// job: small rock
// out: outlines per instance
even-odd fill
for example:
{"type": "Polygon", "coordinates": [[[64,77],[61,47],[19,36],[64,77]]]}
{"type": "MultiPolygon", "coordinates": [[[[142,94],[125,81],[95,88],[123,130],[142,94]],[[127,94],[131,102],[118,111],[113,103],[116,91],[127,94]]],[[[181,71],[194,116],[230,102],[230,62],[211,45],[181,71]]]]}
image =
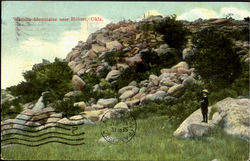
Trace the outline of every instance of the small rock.
{"type": "Polygon", "coordinates": [[[181,62],[172,67],[171,69],[175,69],[182,68],[188,69],[189,68],[188,64],[184,61],[181,61],[181,62]]]}

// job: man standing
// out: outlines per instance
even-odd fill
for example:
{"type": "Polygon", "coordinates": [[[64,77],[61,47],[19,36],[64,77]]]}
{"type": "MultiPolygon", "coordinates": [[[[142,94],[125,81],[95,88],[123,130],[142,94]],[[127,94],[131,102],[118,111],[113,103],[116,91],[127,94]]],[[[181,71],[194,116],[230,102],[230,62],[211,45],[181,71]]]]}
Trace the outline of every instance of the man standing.
{"type": "Polygon", "coordinates": [[[203,121],[201,122],[207,122],[205,123],[209,122],[207,120],[208,115],[207,117],[208,113],[208,90],[206,89],[205,88],[202,92],[202,97],[201,106],[201,110],[203,117],[203,121]]]}

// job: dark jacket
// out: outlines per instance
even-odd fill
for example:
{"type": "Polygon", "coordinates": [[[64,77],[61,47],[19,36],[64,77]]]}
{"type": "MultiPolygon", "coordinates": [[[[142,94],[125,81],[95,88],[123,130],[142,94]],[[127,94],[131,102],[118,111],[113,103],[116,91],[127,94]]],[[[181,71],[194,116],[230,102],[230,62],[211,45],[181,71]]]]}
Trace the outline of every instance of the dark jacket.
{"type": "Polygon", "coordinates": [[[202,111],[204,111],[204,112],[208,110],[208,97],[202,97],[201,106],[202,111]]]}

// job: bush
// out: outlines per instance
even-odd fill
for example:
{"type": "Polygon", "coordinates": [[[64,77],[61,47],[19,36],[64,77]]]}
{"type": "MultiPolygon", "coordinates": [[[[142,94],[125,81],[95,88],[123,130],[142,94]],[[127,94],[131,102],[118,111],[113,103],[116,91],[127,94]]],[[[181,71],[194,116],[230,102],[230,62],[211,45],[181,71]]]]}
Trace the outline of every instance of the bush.
{"type": "Polygon", "coordinates": [[[230,39],[220,32],[215,29],[216,28],[210,27],[212,28],[207,28],[196,34],[193,39],[193,43],[195,47],[197,52],[191,57],[187,60],[189,64],[193,66],[196,70],[197,74],[200,75],[205,82],[212,82],[221,86],[226,86],[231,83],[236,79],[240,72],[240,68],[241,66],[239,57],[233,49],[233,45],[230,39]]]}
{"type": "Polygon", "coordinates": [[[78,107],[74,107],[73,104],[75,103],[74,100],[75,99],[66,99],[68,100],[64,100],[62,101],[60,100],[56,102],[55,106],[55,110],[58,112],[62,112],[63,116],[63,117],[67,117],[68,118],[75,115],[79,114],[80,112],[84,112],[78,107]]]}

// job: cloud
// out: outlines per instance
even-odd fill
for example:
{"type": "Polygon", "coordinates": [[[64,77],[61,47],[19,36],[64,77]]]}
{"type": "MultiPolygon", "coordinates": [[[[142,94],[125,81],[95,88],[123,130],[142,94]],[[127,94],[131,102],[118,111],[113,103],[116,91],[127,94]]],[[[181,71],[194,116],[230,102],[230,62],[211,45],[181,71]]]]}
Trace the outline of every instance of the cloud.
{"type": "Polygon", "coordinates": [[[178,16],[177,17],[178,20],[187,20],[191,21],[195,20],[199,18],[205,19],[214,18],[218,18],[218,14],[213,10],[211,10],[204,8],[196,8],[194,9],[193,9],[189,11],[178,16]]]}
{"type": "Polygon", "coordinates": [[[221,8],[220,13],[220,15],[224,17],[229,14],[231,13],[233,14],[232,17],[236,19],[244,19],[244,17],[246,17],[250,16],[250,12],[246,10],[240,9],[233,7],[223,7],[225,8],[221,8]]]}
{"type": "Polygon", "coordinates": [[[88,22],[82,21],[80,30],[76,30],[66,31],[61,34],[59,39],[55,42],[50,42],[43,40],[41,40],[35,37],[29,37],[21,42],[17,46],[18,56],[14,57],[8,56],[15,54],[7,53],[3,53],[4,56],[2,60],[2,66],[1,64],[2,73],[1,75],[3,79],[0,87],[5,88],[16,84],[23,80],[22,73],[27,70],[30,70],[34,64],[41,62],[43,58],[52,61],[53,61],[55,57],[62,58],[66,58],[66,55],[77,45],[78,41],[86,41],[90,33],[92,33],[98,30],[107,25],[110,21],[98,15],[89,15],[88,18],[95,17],[102,18],[103,21],[93,21],[89,20],[88,22]]]}
{"type": "Polygon", "coordinates": [[[245,17],[250,16],[250,12],[246,10],[240,9],[233,7],[222,7],[219,12],[217,12],[211,9],[201,8],[196,8],[189,11],[178,16],[177,17],[178,20],[187,20],[191,21],[195,20],[199,18],[205,19],[216,18],[225,18],[227,14],[233,13],[232,18],[237,19],[242,19],[245,17]]]}
{"type": "Polygon", "coordinates": [[[7,57],[2,60],[1,67],[1,88],[3,89],[10,86],[17,84],[25,79],[23,77],[22,74],[23,72],[31,69],[34,62],[32,62],[14,57],[7,57]]]}
{"type": "Polygon", "coordinates": [[[138,18],[137,17],[136,21],[139,21],[145,18],[147,18],[151,16],[164,15],[162,14],[157,10],[152,9],[154,10],[149,10],[147,11],[142,15],[138,18]]]}

